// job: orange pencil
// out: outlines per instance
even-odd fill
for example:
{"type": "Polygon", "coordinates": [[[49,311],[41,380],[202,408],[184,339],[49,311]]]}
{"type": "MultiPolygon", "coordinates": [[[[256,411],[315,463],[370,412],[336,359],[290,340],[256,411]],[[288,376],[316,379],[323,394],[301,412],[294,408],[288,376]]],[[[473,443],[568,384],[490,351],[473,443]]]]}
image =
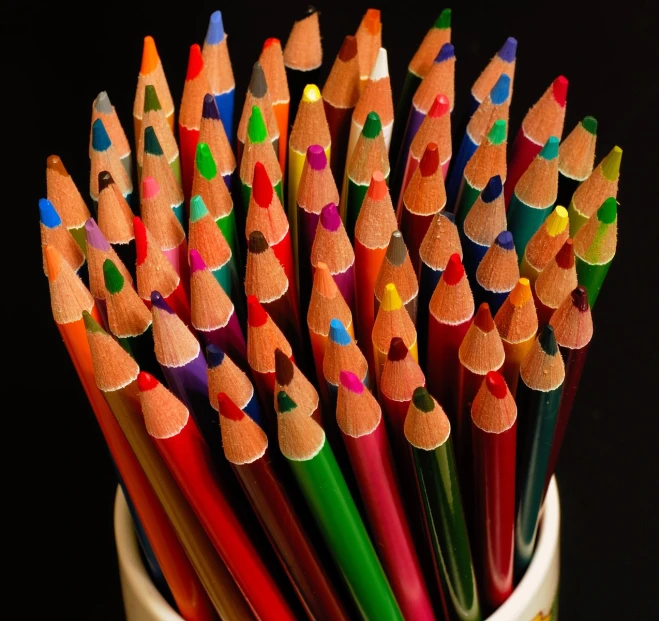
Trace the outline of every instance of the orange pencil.
{"type": "Polygon", "coordinates": [[[359,74],[360,78],[360,90],[364,89],[374,67],[382,41],[382,33],[381,12],[377,9],[369,8],[363,17],[355,34],[357,46],[359,74]]]}

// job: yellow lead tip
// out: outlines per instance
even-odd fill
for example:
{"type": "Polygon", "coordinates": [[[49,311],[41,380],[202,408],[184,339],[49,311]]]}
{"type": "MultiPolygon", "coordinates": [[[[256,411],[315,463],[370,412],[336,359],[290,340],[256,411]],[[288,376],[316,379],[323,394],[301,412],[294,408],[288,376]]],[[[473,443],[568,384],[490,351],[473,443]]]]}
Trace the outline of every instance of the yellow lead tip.
{"type": "Polygon", "coordinates": [[[150,36],[146,36],[144,39],[142,61],[140,71],[141,75],[147,75],[156,69],[159,61],[159,58],[154,39],[150,36]]]}
{"type": "Polygon", "coordinates": [[[558,205],[550,215],[547,220],[546,225],[546,232],[552,237],[556,237],[564,231],[569,221],[568,213],[565,207],[558,205]]]}
{"type": "Polygon", "coordinates": [[[303,93],[302,102],[313,103],[321,99],[321,95],[320,91],[316,85],[310,84],[305,86],[303,93]]]}
{"type": "Polygon", "coordinates": [[[392,311],[400,309],[403,305],[402,301],[396,288],[393,283],[390,283],[385,286],[385,289],[381,306],[384,311],[392,311]]]}
{"type": "Polygon", "coordinates": [[[531,298],[532,295],[529,280],[526,278],[520,278],[509,295],[509,301],[515,306],[520,307],[527,303],[531,298]]]}

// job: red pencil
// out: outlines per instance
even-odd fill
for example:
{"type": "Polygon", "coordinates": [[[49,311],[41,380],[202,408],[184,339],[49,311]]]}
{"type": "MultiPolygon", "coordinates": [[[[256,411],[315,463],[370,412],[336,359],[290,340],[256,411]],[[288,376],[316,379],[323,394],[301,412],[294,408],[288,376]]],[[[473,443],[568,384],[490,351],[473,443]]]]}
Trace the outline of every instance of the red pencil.
{"type": "Polygon", "coordinates": [[[573,240],[568,238],[557,254],[539,274],[534,285],[534,290],[539,330],[548,324],[554,312],[577,286],[577,276],[573,246],[573,240]]]}
{"type": "Polygon", "coordinates": [[[258,618],[296,619],[249,539],[224,492],[223,486],[213,470],[212,461],[208,448],[187,408],[151,375],[141,371],[138,377],[141,403],[147,430],[216,548],[258,618]]]}
{"type": "Polygon", "coordinates": [[[409,619],[434,619],[432,607],[403,507],[397,483],[380,407],[374,397],[364,386],[359,377],[350,372],[341,371],[336,417],[373,535],[373,540],[403,615],[409,619]]]}
{"type": "Polygon", "coordinates": [[[516,420],[517,408],[502,375],[492,370],[487,375],[473,403],[471,417],[477,514],[476,518],[479,541],[477,548],[480,558],[481,578],[480,583],[487,606],[493,610],[498,608],[513,591],[513,566],[515,499],[516,420]]]}
{"type": "Polygon", "coordinates": [[[428,389],[443,407],[449,417],[452,425],[456,425],[457,396],[459,361],[458,350],[474,316],[474,299],[458,253],[452,255],[436,287],[430,302],[428,334],[428,351],[433,353],[432,363],[426,366],[428,389]]]}

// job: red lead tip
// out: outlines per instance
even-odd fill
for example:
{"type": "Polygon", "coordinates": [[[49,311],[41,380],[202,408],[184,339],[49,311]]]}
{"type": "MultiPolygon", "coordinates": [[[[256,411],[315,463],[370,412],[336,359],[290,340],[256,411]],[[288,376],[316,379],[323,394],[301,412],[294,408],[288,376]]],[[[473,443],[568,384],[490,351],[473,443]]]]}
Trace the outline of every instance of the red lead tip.
{"type": "Polygon", "coordinates": [[[201,72],[204,66],[202,54],[200,46],[197,44],[193,44],[190,49],[186,78],[186,82],[196,78],[201,72]]]}
{"type": "Polygon", "coordinates": [[[553,82],[552,88],[554,97],[557,103],[562,107],[566,106],[566,101],[568,86],[568,79],[561,75],[553,82]]]}
{"type": "Polygon", "coordinates": [[[273,188],[264,165],[259,161],[257,161],[254,168],[252,191],[256,204],[263,208],[268,208],[272,202],[273,192],[273,188]]]}
{"type": "Polygon", "coordinates": [[[446,269],[442,275],[444,282],[448,285],[457,285],[462,279],[465,272],[459,254],[455,253],[449,257],[446,269]]]}
{"type": "Polygon", "coordinates": [[[494,323],[489,306],[485,301],[480,306],[478,310],[474,319],[474,323],[482,332],[487,333],[491,332],[495,327],[494,323]]]}
{"type": "Polygon", "coordinates": [[[267,322],[268,314],[254,294],[247,297],[248,313],[248,322],[251,327],[258,327],[262,326],[267,322]]]}
{"type": "Polygon", "coordinates": [[[573,248],[573,242],[572,238],[568,238],[564,244],[558,252],[555,259],[558,266],[563,269],[571,269],[574,265],[575,262],[573,248]]]}
{"type": "Polygon", "coordinates": [[[433,142],[428,144],[419,164],[420,171],[423,177],[427,177],[433,175],[437,170],[439,166],[439,158],[438,145],[433,142]]]}
{"type": "Polygon", "coordinates": [[[137,379],[138,387],[140,392],[145,392],[157,387],[159,385],[159,381],[149,373],[142,371],[138,375],[137,379]]]}
{"type": "Polygon", "coordinates": [[[505,381],[502,375],[495,371],[489,371],[486,376],[486,385],[489,392],[495,397],[499,399],[505,398],[508,389],[505,381]]]}
{"type": "Polygon", "coordinates": [[[388,360],[393,361],[399,361],[405,359],[409,351],[402,338],[398,337],[393,337],[391,340],[389,349],[388,354],[388,360]]]}
{"type": "Polygon", "coordinates": [[[380,171],[373,172],[371,181],[367,192],[369,197],[374,200],[380,200],[385,197],[387,190],[387,185],[383,173],[380,171]]]}
{"type": "Polygon", "coordinates": [[[245,415],[243,411],[236,405],[226,393],[220,392],[218,396],[219,411],[220,415],[230,420],[237,421],[241,420],[245,415]]]}
{"type": "Polygon", "coordinates": [[[428,115],[432,118],[437,118],[441,117],[449,112],[450,104],[449,99],[443,94],[439,94],[435,99],[429,111],[428,115]]]}
{"type": "Polygon", "coordinates": [[[146,259],[148,250],[147,249],[147,240],[146,229],[142,221],[139,217],[135,216],[133,219],[133,223],[136,249],[136,261],[137,265],[142,265],[146,259]]]}
{"type": "Polygon", "coordinates": [[[280,40],[276,38],[269,38],[267,39],[266,39],[263,45],[264,50],[268,48],[273,45],[281,45],[280,40]]]}

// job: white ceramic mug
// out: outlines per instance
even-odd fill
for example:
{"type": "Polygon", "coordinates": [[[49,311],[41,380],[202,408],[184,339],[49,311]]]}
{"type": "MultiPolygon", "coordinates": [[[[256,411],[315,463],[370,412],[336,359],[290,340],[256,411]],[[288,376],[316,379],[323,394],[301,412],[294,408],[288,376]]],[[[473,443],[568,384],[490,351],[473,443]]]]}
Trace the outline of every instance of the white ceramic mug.
{"type": "MultiPolygon", "coordinates": [[[[556,617],[558,602],[560,510],[558,492],[555,479],[552,479],[546,498],[535,552],[531,563],[523,579],[509,598],[487,621],[553,621],[556,617]]],[[[182,617],[165,601],[151,581],[141,559],[131,517],[122,492],[118,486],[116,495],[114,515],[115,535],[123,596],[127,621],[183,621],[182,617]]]]}

